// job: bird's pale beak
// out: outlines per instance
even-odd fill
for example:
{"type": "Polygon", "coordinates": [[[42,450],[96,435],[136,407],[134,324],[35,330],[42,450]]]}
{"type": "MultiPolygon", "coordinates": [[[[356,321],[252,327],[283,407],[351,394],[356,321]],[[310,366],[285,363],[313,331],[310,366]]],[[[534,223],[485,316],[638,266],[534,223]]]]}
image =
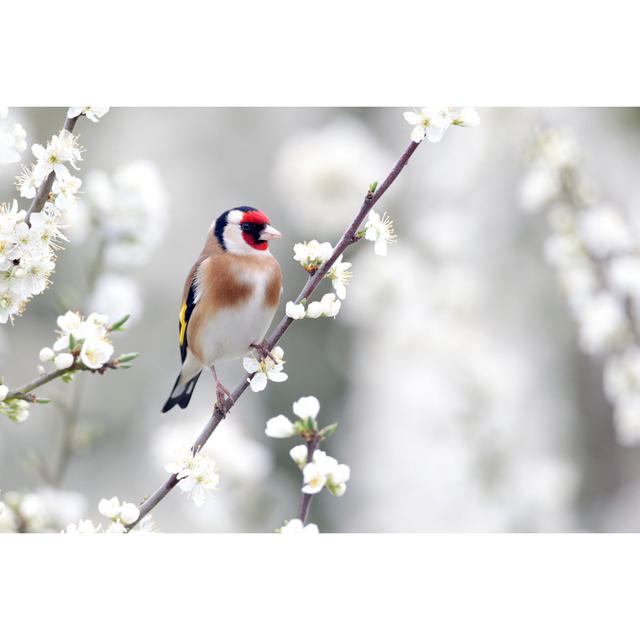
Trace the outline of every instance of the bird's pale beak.
{"type": "Polygon", "coordinates": [[[268,241],[274,239],[278,239],[282,237],[282,234],[278,230],[268,224],[263,230],[260,235],[260,241],[268,241]]]}

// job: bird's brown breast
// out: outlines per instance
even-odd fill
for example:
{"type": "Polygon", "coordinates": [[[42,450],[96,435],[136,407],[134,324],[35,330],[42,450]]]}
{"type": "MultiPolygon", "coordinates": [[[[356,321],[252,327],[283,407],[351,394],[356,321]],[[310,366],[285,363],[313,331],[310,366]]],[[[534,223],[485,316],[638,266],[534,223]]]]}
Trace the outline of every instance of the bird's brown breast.
{"type": "Polygon", "coordinates": [[[202,300],[211,306],[211,310],[243,305],[251,296],[255,295],[260,272],[265,279],[264,294],[264,305],[268,307],[275,307],[279,302],[282,285],[280,268],[276,260],[271,256],[251,256],[224,254],[206,258],[199,267],[198,277],[202,300]]]}
{"type": "Polygon", "coordinates": [[[197,357],[201,357],[197,336],[209,321],[222,310],[247,307],[247,312],[251,313],[251,298],[258,295],[263,297],[262,301],[254,300],[262,308],[275,310],[279,302],[282,288],[281,269],[273,256],[249,256],[225,254],[206,257],[199,265],[195,273],[198,294],[198,299],[187,329],[189,347],[197,357]]]}

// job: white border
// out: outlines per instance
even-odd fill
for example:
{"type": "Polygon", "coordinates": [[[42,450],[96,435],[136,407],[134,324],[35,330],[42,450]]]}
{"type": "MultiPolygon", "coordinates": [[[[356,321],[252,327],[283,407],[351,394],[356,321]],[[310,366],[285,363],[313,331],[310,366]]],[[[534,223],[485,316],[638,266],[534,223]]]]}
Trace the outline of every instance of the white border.
{"type": "Polygon", "coordinates": [[[637,537],[620,535],[334,535],[311,536],[145,534],[124,536],[1,536],[2,574],[0,585],[4,637],[133,638],[303,638],[307,639],[406,638],[520,640],[637,638],[637,578],[640,568],[637,537]]]}
{"type": "Polygon", "coordinates": [[[316,4],[285,0],[206,3],[199,0],[182,0],[178,3],[146,0],[80,4],[66,0],[24,0],[3,5],[3,33],[0,43],[3,102],[15,105],[57,105],[88,101],[115,105],[257,105],[410,105],[439,103],[487,105],[632,105],[640,103],[637,75],[637,27],[628,1],[610,0],[605,4],[546,1],[457,0],[453,3],[422,3],[411,0],[367,3],[329,0],[316,4]]]}

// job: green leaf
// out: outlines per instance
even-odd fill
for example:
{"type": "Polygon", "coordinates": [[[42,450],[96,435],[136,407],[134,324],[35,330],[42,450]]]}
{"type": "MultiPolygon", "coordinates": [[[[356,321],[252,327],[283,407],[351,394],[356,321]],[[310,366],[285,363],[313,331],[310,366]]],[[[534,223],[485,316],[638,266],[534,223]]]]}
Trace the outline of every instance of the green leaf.
{"type": "Polygon", "coordinates": [[[130,317],[130,314],[128,314],[113,324],[110,329],[112,331],[121,331],[125,330],[123,327],[130,317]]]}
{"type": "Polygon", "coordinates": [[[320,430],[319,434],[321,438],[325,438],[329,437],[335,433],[338,427],[338,423],[334,423],[332,424],[327,426],[320,430]]]}
{"type": "Polygon", "coordinates": [[[376,190],[379,182],[375,181],[369,185],[369,193],[373,194],[376,190]]]}
{"type": "Polygon", "coordinates": [[[77,345],[77,341],[74,335],[72,334],[73,333],[69,334],[69,348],[72,352],[76,347],[77,345]]]}
{"type": "Polygon", "coordinates": [[[123,354],[118,357],[117,359],[118,363],[123,363],[131,361],[135,359],[139,356],[139,353],[135,352],[124,354],[123,354]]]}
{"type": "Polygon", "coordinates": [[[47,404],[51,402],[52,401],[48,398],[40,397],[42,398],[36,398],[35,402],[39,404],[47,404]]]}

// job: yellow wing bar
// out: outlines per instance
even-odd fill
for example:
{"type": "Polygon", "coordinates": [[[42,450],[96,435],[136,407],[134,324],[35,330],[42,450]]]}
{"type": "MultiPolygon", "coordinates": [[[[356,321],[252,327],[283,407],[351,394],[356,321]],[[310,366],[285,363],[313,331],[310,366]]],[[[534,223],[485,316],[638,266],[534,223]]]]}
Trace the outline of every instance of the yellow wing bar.
{"type": "Polygon", "coordinates": [[[179,317],[180,327],[179,340],[181,347],[184,343],[184,342],[187,325],[186,319],[187,303],[185,302],[182,306],[180,312],[179,317]]]}

